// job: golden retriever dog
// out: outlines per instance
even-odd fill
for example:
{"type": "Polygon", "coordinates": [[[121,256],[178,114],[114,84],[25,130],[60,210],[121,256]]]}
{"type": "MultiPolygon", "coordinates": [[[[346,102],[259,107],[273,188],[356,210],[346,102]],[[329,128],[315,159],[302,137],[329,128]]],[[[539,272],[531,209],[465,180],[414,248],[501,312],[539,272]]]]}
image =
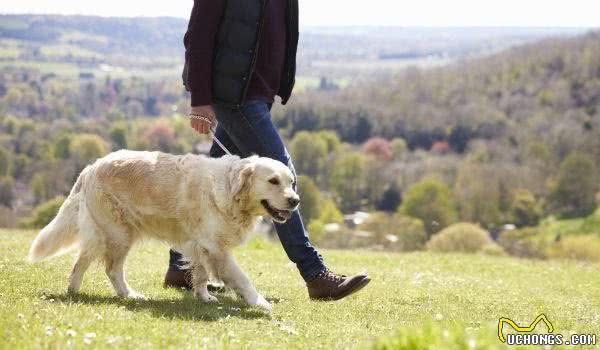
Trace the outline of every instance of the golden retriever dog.
{"type": "Polygon", "coordinates": [[[230,250],[246,239],[261,215],[267,215],[277,222],[285,222],[298,205],[299,197],[295,190],[295,177],[287,166],[273,159],[254,156],[242,159],[236,156],[226,156],[217,159],[194,155],[177,156],[158,152],[142,152],[123,150],[105,156],[83,170],[57,215],[35,238],[29,252],[29,261],[36,262],[63,253],[71,247],[78,247],[79,254],[70,276],[68,291],[74,294],[80,290],[83,275],[93,261],[99,259],[103,261],[106,273],[118,295],[127,298],[144,298],[128,286],[123,269],[126,256],[134,243],[144,237],[164,240],[183,253],[192,269],[192,278],[195,296],[205,303],[218,301],[207,290],[209,275],[215,276],[239,294],[247,304],[258,306],[270,311],[272,305],[259,294],[235,261],[230,250]]]}

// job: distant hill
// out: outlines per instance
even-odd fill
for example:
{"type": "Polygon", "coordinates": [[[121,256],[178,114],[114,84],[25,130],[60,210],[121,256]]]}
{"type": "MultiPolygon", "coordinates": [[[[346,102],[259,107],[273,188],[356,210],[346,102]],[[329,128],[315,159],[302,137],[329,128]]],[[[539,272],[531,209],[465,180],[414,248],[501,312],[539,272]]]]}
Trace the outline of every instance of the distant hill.
{"type": "Polygon", "coordinates": [[[70,45],[102,54],[113,54],[120,52],[130,55],[144,54],[169,55],[181,52],[182,48],[182,36],[187,26],[187,22],[183,19],[166,17],[158,18],[114,18],[79,16],[40,15],[5,15],[0,17],[0,37],[4,39],[15,39],[33,43],[39,43],[47,45],[70,45]]]}
{"type": "MultiPolygon", "coordinates": [[[[576,38],[550,39],[513,48],[488,57],[467,60],[441,67],[427,70],[412,68],[374,83],[354,84],[341,91],[312,93],[295,99],[294,106],[278,116],[278,122],[293,134],[300,130],[335,129],[345,140],[357,143],[375,135],[390,138],[401,136],[407,140],[410,147],[428,149],[437,141],[456,141],[454,147],[462,152],[469,139],[499,139],[509,145],[510,152],[522,149],[535,140],[549,146],[548,152],[563,155],[576,147],[586,148],[600,146],[600,32],[593,32],[576,38]]],[[[600,152],[600,147],[592,152],[600,152]]]]}
{"type": "MultiPolygon", "coordinates": [[[[46,73],[70,76],[85,74],[120,76],[137,75],[162,78],[178,76],[183,60],[183,49],[182,38],[187,26],[187,20],[179,18],[113,18],[82,16],[36,15],[0,15],[0,66],[12,65],[38,68],[46,73]]],[[[583,29],[537,28],[473,28],[331,27],[307,27],[302,29],[298,61],[299,75],[307,78],[299,84],[316,88],[321,77],[337,79],[333,82],[342,85],[360,75],[371,78],[377,78],[413,65],[428,67],[446,64],[457,60],[491,54],[512,46],[537,40],[550,36],[570,36],[581,33],[583,29]]]]}

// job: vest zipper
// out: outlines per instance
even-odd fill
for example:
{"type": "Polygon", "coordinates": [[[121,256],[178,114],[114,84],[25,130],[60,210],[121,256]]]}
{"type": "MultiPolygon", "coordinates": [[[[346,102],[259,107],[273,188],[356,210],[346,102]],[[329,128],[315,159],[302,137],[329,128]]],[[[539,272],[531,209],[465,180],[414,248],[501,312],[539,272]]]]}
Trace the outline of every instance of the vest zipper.
{"type": "Polygon", "coordinates": [[[257,24],[258,28],[257,33],[257,37],[253,52],[253,57],[251,63],[250,70],[245,78],[245,85],[243,91],[242,99],[238,105],[236,106],[238,109],[242,108],[245,102],[246,97],[247,93],[250,83],[251,77],[254,71],[257,59],[257,55],[260,43],[264,21],[267,0],[262,0],[260,19],[257,24]]]}

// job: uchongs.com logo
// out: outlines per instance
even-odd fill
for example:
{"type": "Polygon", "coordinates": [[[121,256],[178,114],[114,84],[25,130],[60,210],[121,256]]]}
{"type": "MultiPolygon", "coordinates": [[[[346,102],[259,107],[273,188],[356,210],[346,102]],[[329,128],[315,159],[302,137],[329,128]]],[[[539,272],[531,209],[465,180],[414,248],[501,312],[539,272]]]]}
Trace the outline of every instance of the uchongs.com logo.
{"type": "Polygon", "coordinates": [[[539,314],[529,326],[518,326],[515,322],[508,318],[500,318],[498,324],[498,337],[500,341],[509,345],[596,345],[596,334],[572,334],[566,338],[563,334],[554,333],[555,329],[553,325],[544,314],[539,314]],[[533,333],[537,325],[542,322],[545,324],[547,333],[533,333]],[[505,324],[511,327],[517,333],[508,332],[504,335],[504,326],[505,324]]]}

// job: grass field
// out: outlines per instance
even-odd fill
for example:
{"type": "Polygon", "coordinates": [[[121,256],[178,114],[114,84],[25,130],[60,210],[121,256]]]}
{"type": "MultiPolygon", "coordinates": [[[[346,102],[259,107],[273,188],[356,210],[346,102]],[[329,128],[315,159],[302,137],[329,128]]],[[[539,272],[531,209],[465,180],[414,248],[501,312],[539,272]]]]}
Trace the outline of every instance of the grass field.
{"type": "Polygon", "coordinates": [[[187,292],[163,289],[161,285],[167,258],[167,246],[159,243],[144,243],[135,249],[127,264],[130,284],[149,298],[145,301],[127,301],[115,298],[100,264],[91,268],[85,279],[81,295],[69,296],[65,294],[66,280],[73,257],[66,256],[38,265],[27,264],[23,259],[35,232],[0,230],[1,257],[0,264],[0,349],[70,348],[163,348],[184,349],[209,348],[258,349],[365,348],[395,344],[397,349],[475,349],[508,348],[497,339],[497,325],[499,317],[508,317],[520,324],[527,325],[542,311],[551,320],[557,333],[595,333],[600,337],[600,265],[570,262],[519,260],[513,258],[472,255],[432,255],[428,253],[390,254],[356,251],[323,251],[326,261],[339,271],[348,273],[367,270],[373,279],[370,285],[358,294],[337,302],[309,302],[303,283],[278,244],[255,240],[235,251],[240,263],[254,283],[275,304],[272,316],[240,304],[231,292],[217,295],[222,303],[215,305],[200,305],[187,292]]]}

